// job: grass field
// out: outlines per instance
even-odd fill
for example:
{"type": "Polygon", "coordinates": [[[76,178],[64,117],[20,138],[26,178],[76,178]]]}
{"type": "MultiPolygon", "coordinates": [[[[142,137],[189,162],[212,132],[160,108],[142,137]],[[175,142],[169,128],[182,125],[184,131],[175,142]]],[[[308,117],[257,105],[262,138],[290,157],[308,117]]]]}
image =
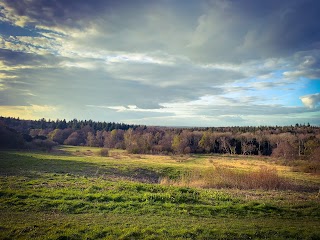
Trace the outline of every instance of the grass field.
{"type": "Polygon", "coordinates": [[[36,152],[0,151],[0,239],[320,239],[320,176],[299,172],[294,172],[290,167],[278,165],[269,158],[241,156],[207,155],[162,156],[144,155],[134,155],[118,150],[109,150],[109,157],[100,157],[98,148],[62,146],[55,149],[50,153],[36,152]]]}

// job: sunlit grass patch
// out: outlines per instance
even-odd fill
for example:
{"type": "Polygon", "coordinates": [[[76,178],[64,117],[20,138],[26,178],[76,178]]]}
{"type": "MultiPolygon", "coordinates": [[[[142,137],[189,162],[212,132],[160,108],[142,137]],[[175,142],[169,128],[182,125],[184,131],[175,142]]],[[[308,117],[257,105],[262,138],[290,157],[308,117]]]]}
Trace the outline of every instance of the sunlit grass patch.
{"type": "Polygon", "coordinates": [[[265,166],[260,166],[260,169],[257,171],[240,171],[236,169],[225,167],[226,166],[215,165],[214,167],[202,170],[200,169],[192,170],[185,173],[178,179],[174,180],[167,178],[163,178],[161,181],[162,184],[167,185],[187,186],[191,187],[214,188],[225,188],[248,189],[280,190],[314,191],[317,190],[316,186],[312,187],[308,187],[303,185],[299,185],[290,179],[279,176],[277,170],[274,168],[269,168],[265,166]]]}

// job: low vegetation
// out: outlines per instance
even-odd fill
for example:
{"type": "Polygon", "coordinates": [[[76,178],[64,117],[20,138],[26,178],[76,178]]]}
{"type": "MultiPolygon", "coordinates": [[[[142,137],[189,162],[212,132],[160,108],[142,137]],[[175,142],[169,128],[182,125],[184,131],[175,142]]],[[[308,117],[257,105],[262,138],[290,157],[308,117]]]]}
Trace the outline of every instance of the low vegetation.
{"type": "Polygon", "coordinates": [[[277,190],[316,191],[317,187],[306,186],[297,184],[292,182],[292,180],[279,176],[276,169],[268,167],[262,165],[258,171],[241,171],[235,170],[217,165],[217,166],[208,169],[202,170],[191,171],[184,174],[177,180],[173,180],[166,178],[161,179],[161,184],[172,185],[193,187],[210,188],[221,188],[250,189],[273,190],[277,190]]]}
{"type": "Polygon", "coordinates": [[[101,148],[87,147],[55,146],[51,152],[35,151],[0,151],[0,239],[220,239],[319,239],[320,201],[319,190],[320,180],[319,175],[293,171],[290,166],[279,165],[270,158],[262,158],[250,156],[214,155],[183,155],[163,156],[131,154],[124,150],[108,149],[108,156],[101,156],[101,148]]]}
{"type": "Polygon", "coordinates": [[[108,157],[109,155],[109,150],[106,148],[104,148],[100,150],[100,156],[104,157],[108,157]]]}

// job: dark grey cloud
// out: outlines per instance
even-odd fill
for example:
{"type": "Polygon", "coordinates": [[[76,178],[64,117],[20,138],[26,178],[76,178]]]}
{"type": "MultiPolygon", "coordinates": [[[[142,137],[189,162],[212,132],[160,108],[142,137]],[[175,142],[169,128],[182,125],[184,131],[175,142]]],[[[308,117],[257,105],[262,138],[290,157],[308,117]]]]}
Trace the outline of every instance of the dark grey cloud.
{"type": "Polygon", "coordinates": [[[4,0],[3,3],[6,8],[12,9],[14,14],[18,16],[23,16],[28,17],[25,24],[32,25],[42,25],[50,27],[63,25],[73,27],[79,27],[83,25],[88,20],[92,18],[95,14],[99,15],[99,13],[105,9],[115,1],[89,1],[73,0],[67,1],[59,0],[55,1],[47,0],[24,0],[18,1],[4,0]]]}
{"type": "Polygon", "coordinates": [[[94,28],[97,34],[88,34],[83,38],[79,38],[76,44],[81,45],[90,44],[94,48],[122,51],[143,51],[162,50],[174,54],[184,54],[197,61],[236,61],[266,57],[290,55],[297,51],[310,50],[319,42],[320,34],[319,16],[320,8],[320,2],[316,0],[284,0],[279,2],[275,0],[265,1],[246,0],[242,1],[208,1],[207,4],[196,1],[187,1],[186,6],[181,7],[181,1],[104,1],[100,0],[92,1],[66,1],[62,0],[52,1],[47,0],[17,1],[4,0],[3,4],[17,15],[27,17],[27,24],[62,28],[66,27],[79,29],[94,28]]]}
{"type": "Polygon", "coordinates": [[[195,48],[196,52],[201,51],[209,62],[213,58],[208,55],[204,52],[206,51],[220,55],[216,59],[224,61],[249,59],[271,57],[287,56],[293,54],[294,52],[313,48],[315,43],[319,42],[320,34],[320,27],[317,23],[319,20],[320,2],[315,0],[307,1],[302,0],[290,1],[255,1],[247,0],[245,1],[224,1],[227,6],[214,4],[207,12],[198,26],[203,31],[198,33],[205,33],[207,38],[203,45],[195,48]]]}

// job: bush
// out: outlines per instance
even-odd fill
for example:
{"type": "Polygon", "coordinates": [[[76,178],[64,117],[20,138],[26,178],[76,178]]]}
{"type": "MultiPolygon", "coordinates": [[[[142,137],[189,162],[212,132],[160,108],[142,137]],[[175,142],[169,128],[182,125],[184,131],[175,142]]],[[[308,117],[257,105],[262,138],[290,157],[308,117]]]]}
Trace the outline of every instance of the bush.
{"type": "Polygon", "coordinates": [[[42,151],[45,151],[50,152],[54,146],[58,145],[57,143],[50,140],[46,140],[34,139],[32,142],[27,144],[26,147],[30,149],[38,149],[42,151]]]}
{"type": "Polygon", "coordinates": [[[100,151],[100,156],[104,157],[108,157],[109,155],[109,150],[106,148],[102,148],[100,151]]]}
{"type": "Polygon", "coordinates": [[[272,155],[273,157],[286,159],[289,160],[296,159],[297,157],[297,150],[288,142],[281,142],[278,147],[273,150],[272,155]]]}
{"type": "Polygon", "coordinates": [[[310,156],[310,160],[320,163],[320,146],[316,148],[312,151],[312,152],[310,156]]]}
{"type": "Polygon", "coordinates": [[[0,148],[22,148],[25,142],[22,135],[15,130],[7,127],[5,126],[1,126],[0,124],[0,148]]]}

